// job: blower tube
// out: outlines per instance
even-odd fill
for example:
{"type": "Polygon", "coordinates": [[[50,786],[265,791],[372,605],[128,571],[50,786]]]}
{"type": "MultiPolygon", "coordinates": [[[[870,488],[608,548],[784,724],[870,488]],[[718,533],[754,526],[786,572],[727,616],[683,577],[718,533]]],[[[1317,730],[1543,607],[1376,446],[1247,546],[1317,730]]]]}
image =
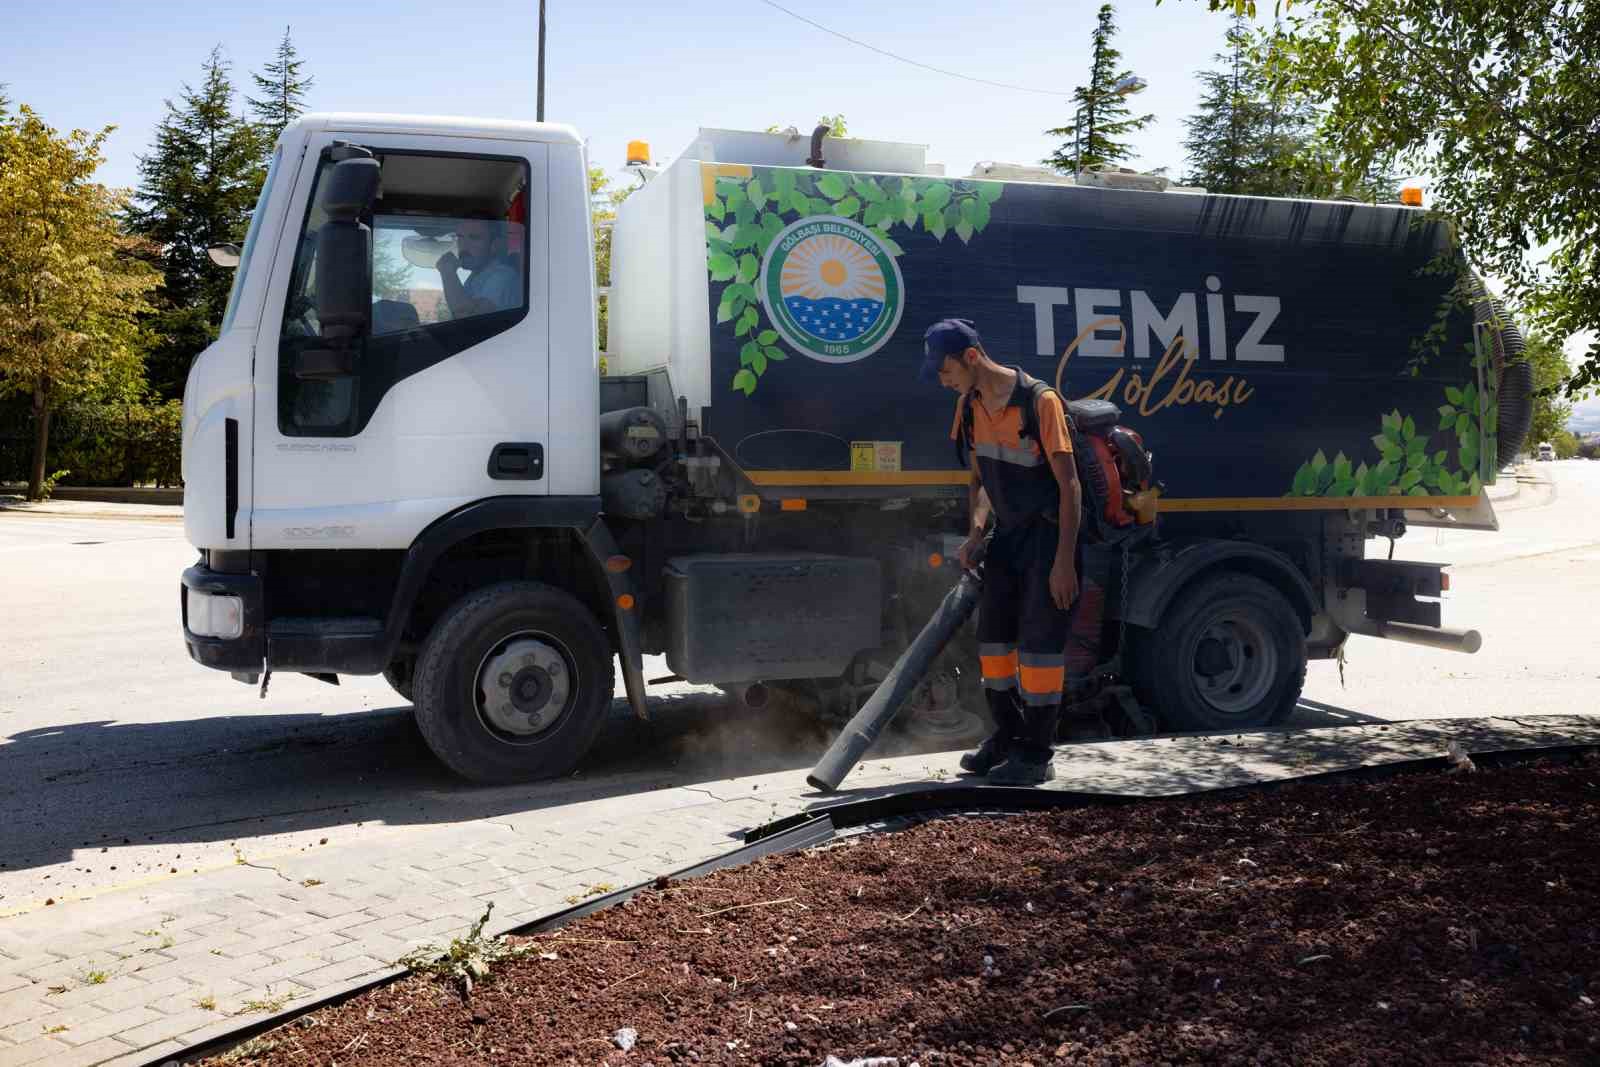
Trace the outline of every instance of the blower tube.
{"type": "Polygon", "coordinates": [[[833,792],[890,723],[906,699],[916,688],[949,641],[972,614],[978,604],[981,588],[981,576],[965,571],[957,584],[946,594],[938,609],[916,638],[897,660],[887,676],[835,740],[807,777],[807,783],[821,792],[833,792]]]}

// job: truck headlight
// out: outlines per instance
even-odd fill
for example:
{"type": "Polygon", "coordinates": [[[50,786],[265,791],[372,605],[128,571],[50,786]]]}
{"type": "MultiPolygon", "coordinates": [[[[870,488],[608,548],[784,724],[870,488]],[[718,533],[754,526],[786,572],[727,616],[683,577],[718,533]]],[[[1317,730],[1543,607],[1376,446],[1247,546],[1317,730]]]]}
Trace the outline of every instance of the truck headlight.
{"type": "Polygon", "coordinates": [[[210,594],[186,588],[187,627],[192,635],[230,639],[241,637],[243,628],[243,602],[239,596],[210,594]]]}

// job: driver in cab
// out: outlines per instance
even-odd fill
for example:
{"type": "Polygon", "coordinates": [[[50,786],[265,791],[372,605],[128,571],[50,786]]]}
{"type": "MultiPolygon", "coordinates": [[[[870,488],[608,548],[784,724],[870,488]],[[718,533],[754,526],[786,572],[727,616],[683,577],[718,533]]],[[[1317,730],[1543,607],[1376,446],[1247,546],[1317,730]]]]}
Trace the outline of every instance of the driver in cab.
{"type": "Polygon", "coordinates": [[[506,256],[507,243],[504,223],[488,218],[472,218],[461,222],[456,231],[457,252],[446,252],[436,263],[452,320],[518,307],[522,299],[521,278],[506,256]],[[459,275],[461,269],[471,272],[464,282],[459,275]]]}

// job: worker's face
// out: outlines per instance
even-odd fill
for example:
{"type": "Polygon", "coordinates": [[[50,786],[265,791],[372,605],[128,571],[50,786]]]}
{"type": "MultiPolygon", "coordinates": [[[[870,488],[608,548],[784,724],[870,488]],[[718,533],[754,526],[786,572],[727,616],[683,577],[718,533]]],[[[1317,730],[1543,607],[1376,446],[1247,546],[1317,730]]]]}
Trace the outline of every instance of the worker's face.
{"type": "Polygon", "coordinates": [[[976,378],[974,368],[977,352],[976,348],[968,348],[959,356],[947,356],[940,367],[939,378],[940,384],[959,393],[969,392],[975,384],[976,378]]]}
{"type": "Polygon", "coordinates": [[[497,242],[497,228],[491,222],[480,220],[468,220],[459,226],[456,233],[458,256],[461,266],[468,270],[477,270],[489,263],[493,256],[497,242]]]}

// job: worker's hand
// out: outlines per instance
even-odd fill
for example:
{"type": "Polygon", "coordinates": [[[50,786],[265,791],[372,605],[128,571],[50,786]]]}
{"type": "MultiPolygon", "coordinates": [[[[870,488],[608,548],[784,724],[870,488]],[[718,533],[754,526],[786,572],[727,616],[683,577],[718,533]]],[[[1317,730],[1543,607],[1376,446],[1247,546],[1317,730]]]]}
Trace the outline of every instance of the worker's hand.
{"type": "Polygon", "coordinates": [[[982,537],[969,535],[963,542],[958,550],[958,562],[963,569],[969,570],[976,566],[978,554],[982,548],[983,542],[982,537]]]}
{"type": "Polygon", "coordinates": [[[1058,556],[1049,575],[1049,588],[1052,599],[1057,608],[1064,611],[1069,609],[1078,594],[1078,581],[1074,564],[1070,556],[1058,556]]]}
{"type": "Polygon", "coordinates": [[[440,273],[454,275],[459,270],[460,264],[455,252],[446,252],[438,260],[436,266],[440,273]]]}

